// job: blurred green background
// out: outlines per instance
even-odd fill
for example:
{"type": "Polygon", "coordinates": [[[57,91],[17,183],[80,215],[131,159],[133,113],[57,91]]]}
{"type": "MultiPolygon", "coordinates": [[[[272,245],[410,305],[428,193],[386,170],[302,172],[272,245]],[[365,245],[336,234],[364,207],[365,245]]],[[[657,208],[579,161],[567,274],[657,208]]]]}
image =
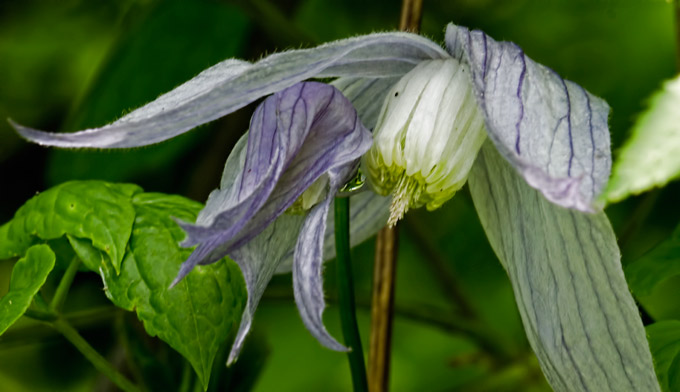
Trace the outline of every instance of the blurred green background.
{"type": "MultiPolygon", "coordinates": [[[[223,59],[233,57],[256,60],[266,53],[312,45],[358,34],[395,29],[399,18],[400,0],[280,0],[190,0],[48,1],[0,1],[0,118],[51,131],[71,131],[102,125],[149,101],[223,59]]],[[[422,210],[410,214],[401,226],[391,383],[393,391],[505,390],[509,391],[549,390],[526,341],[508,280],[488,244],[466,190],[433,215],[422,210]]],[[[516,41],[528,55],[607,100],[612,108],[610,122],[614,151],[624,141],[637,113],[644,109],[646,97],[676,73],[674,5],[662,0],[513,0],[425,0],[421,33],[440,43],[448,21],[484,30],[496,39],[516,41]]],[[[247,127],[253,105],[162,145],[128,151],[70,151],[46,149],[20,140],[4,120],[0,122],[0,223],[9,220],[16,209],[37,192],[70,179],[100,179],[138,183],[147,191],[177,193],[202,202],[216,185],[231,147],[247,127]]],[[[305,329],[294,305],[290,276],[275,277],[255,317],[254,331],[238,364],[212,385],[217,390],[294,391],[347,391],[351,388],[346,356],[323,349],[305,329]]],[[[24,319],[0,338],[0,391],[114,390],[70,345],[47,328],[24,319]]],[[[121,369],[137,367],[152,375],[159,391],[178,387],[173,371],[177,356],[158,341],[146,337],[133,317],[109,307],[96,275],[79,274],[67,307],[84,336],[121,369]]],[[[620,241],[625,265],[668,237],[680,220],[677,196],[680,187],[675,183],[660,191],[627,200],[607,209],[620,241]]],[[[367,345],[373,245],[371,240],[353,251],[362,338],[367,345]]],[[[671,279],[649,297],[642,299],[645,322],[680,317],[678,279],[671,279]]],[[[331,304],[325,320],[332,334],[340,336],[335,298],[334,263],[327,265],[326,290],[331,304]]],[[[0,295],[6,291],[12,263],[0,261],[0,295]]]]}

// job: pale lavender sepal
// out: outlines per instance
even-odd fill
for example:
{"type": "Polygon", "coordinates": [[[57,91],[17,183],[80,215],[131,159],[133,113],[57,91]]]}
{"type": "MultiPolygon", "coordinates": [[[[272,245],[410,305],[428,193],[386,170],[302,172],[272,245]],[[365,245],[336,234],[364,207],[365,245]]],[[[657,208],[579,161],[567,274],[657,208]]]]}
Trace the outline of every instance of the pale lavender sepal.
{"type": "Polygon", "coordinates": [[[226,176],[222,181],[231,185],[213,192],[198,217],[196,225],[185,223],[180,224],[188,234],[183,246],[198,245],[188,260],[184,262],[176,280],[180,280],[199,262],[204,264],[216,261],[251,240],[280,215],[315,181],[330,170],[354,166],[359,157],[370,147],[371,133],[361,124],[351,103],[334,87],[316,82],[307,82],[295,85],[270,97],[260,105],[253,116],[246,146],[240,146],[237,158],[228,160],[228,164],[238,162],[244,167],[233,177],[226,176]]]}
{"type": "Polygon", "coordinates": [[[372,130],[376,124],[386,95],[392,87],[400,78],[366,78],[344,77],[335,80],[331,84],[336,87],[350,100],[357,111],[362,122],[366,127],[372,130]]]}
{"type": "Polygon", "coordinates": [[[232,252],[230,256],[240,267],[245,281],[248,294],[247,302],[242,314],[239,328],[230,352],[227,362],[228,366],[236,360],[241,350],[246,337],[250,330],[255,311],[263,294],[277,267],[287,253],[292,252],[301,226],[304,219],[303,215],[296,215],[284,214],[277,219],[262,232],[245,245],[232,252]]]}
{"type": "MultiPolygon", "coordinates": [[[[371,191],[366,191],[350,196],[350,246],[354,247],[362,243],[372,237],[382,228],[386,225],[389,215],[389,209],[391,202],[391,196],[381,196],[371,191]]],[[[333,202],[332,202],[327,216],[323,255],[325,261],[329,260],[335,257],[335,241],[333,202]]],[[[276,274],[291,272],[293,263],[293,251],[291,250],[277,268],[276,274]]]]}
{"type": "Polygon", "coordinates": [[[10,122],[21,136],[37,144],[68,148],[128,148],[153,144],[172,138],[200,125],[224,116],[262,97],[284,89],[304,80],[316,77],[340,77],[345,76],[379,78],[402,76],[423,60],[449,57],[447,53],[434,42],[414,34],[404,33],[378,33],[332,42],[315,48],[289,51],[271,55],[253,64],[231,59],[213,66],[179,87],[109,125],[72,133],[50,133],[29,128],[10,122]]]}
{"type": "Polygon", "coordinates": [[[552,70],[531,60],[516,44],[509,42],[497,42],[481,31],[473,31],[450,24],[446,32],[446,44],[451,55],[469,64],[478,102],[485,117],[488,135],[504,158],[508,160],[531,186],[540,190],[547,199],[564,207],[585,211],[593,211],[600,208],[594,203],[607,181],[611,168],[610,138],[607,124],[609,108],[605,102],[589,93],[579,85],[563,79],[552,70]]]}
{"type": "MultiPolygon", "coordinates": [[[[330,84],[336,87],[351,101],[357,112],[361,121],[366,127],[371,128],[375,126],[385,96],[389,90],[400,78],[362,78],[344,77],[336,80],[330,84]]],[[[384,197],[368,190],[366,184],[362,191],[350,196],[350,245],[353,247],[367,240],[385,226],[389,215],[389,208],[391,201],[391,196],[384,197]]],[[[329,260],[335,257],[335,239],[333,205],[334,201],[332,201],[327,215],[324,238],[323,261],[329,260]]],[[[292,248],[277,269],[276,273],[288,273],[292,271],[294,253],[292,248]]],[[[230,182],[233,174],[228,175],[226,171],[222,181],[230,182]]]]}
{"type": "Polygon", "coordinates": [[[546,200],[539,191],[529,186],[488,141],[481,149],[468,178],[471,195],[488,240],[509,276],[527,337],[552,388],[558,392],[615,392],[660,391],[644,328],[624,276],[615,234],[604,212],[588,213],[563,208],[546,200]]]}
{"type": "Polygon", "coordinates": [[[323,323],[322,316],[325,306],[322,275],[324,256],[324,246],[327,221],[326,220],[333,197],[343,182],[343,175],[334,170],[329,173],[329,188],[327,197],[311,210],[301,229],[294,252],[293,273],[293,283],[295,299],[303,322],[310,332],[323,346],[336,351],[348,351],[349,349],[341,344],[328,333],[323,323]]]}

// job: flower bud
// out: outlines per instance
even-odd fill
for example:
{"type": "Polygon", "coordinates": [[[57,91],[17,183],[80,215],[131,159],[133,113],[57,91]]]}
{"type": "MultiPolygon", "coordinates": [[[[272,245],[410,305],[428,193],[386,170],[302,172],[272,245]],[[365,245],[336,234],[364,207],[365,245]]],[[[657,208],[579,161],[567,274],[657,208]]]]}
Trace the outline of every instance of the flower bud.
{"type": "Polygon", "coordinates": [[[425,205],[430,211],[439,207],[453,196],[466,182],[469,171],[486,136],[483,118],[475,98],[468,67],[455,59],[423,61],[398,82],[390,91],[385,99],[374,134],[373,145],[362,161],[362,167],[368,181],[376,192],[382,195],[393,194],[390,218],[388,223],[391,227],[411,208],[417,208],[425,205]]]}

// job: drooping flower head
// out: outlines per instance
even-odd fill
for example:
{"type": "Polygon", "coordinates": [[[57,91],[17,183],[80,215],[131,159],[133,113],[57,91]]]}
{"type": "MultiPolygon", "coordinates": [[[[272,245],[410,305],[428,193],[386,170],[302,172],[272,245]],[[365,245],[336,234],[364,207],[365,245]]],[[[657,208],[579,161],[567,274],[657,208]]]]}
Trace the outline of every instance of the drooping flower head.
{"type": "MultiPolygon", "coordinates": [[[[433,210],[447,200],[467,181],[487,237],[509,275],[529,341],[551,386],[558,391],[659,391],[643,327],[622,273],[615,237],[608,221],[594,201],[608,179],[611,163],[606,103],[542,65],[533,62],[516,44],[495,41],[482,32],[449,25],[446,32],[446,50],[422,37],[406,33],[373,34],[329,43],[316,48],[275,54],[253,64],[230,59],[212,67],[176,89],[105,127],[68,134],[52,134],[14,125],[21,135],[40,144],[64,147],[122,148],[146,145],[166,140],[272,93],[255,112],[247,138],[238,143],[227,162],[220,189],[213,192],[195,225],[182,224],[188,235],[185,244],[197,247],[182,267],[179,279],[197,263],[212,263],[227,254],[240,264],[248,287],[248,301],[230,360],[234,360],[248,331],[256,305],[273,272],[292,269],[296,301],[305,325],[324,346],[344,350],[326,331],[321,318],[324,307],[321,274],[322,259],[332,257],[332,243],[327,232],[327,214],[331,200],[356,167],[359,158],[371,145],[367,129],[375,129],[375,143],[363,162],[372,187],[382,194],[393,193],[392,222],[409,208],[424,205],[433,210]],[[334,77],[333,87],[299,82],[314,78],[334,77]],[[296,213],[283,213],[292,206],[296,213]]],[[[367,192],[357,195],[351,215],[353,242],[366,238],[386,222],[389,199],[367,192]]]]}

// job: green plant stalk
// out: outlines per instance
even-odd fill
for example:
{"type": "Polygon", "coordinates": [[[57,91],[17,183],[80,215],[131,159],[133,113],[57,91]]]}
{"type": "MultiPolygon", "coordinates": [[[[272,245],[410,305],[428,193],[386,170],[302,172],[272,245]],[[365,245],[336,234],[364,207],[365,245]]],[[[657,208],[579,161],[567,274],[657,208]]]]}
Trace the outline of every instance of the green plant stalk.
{"type": "Polygon", "coordinates": [[[93,365],[96,369],[105,375],[117,386],[124,391],[129,392],[138,392],[141,390],[120,373],[85,340],[69,323],[61,318],[49,324],[59,332],[81,352],[93,365]]]}
{"type": "Polygon", "coordinates": [[[51,322],[57,319],[58,315],[54,313],[46,311],[33,309],[28,308],[24,314],[25,316],[33,319],[42,321],[51,322]]]}
{"type": "Polygon", "coordinates": [[[181,382],[178,391],[181,392],[191,392],[194,383],[192,383],[193,379],[193,374],[191,366],[189,362],[185,358],[182,371],[181,382]]]}
{"type": "Polygon", "coordinates": [[[71,261],[60,281],[55,293],[49,305],[49,309],[54,312],[60,312],[66,299],[69,290],[80,265],[80,260],[78,257],[74,257],[71,261]]]}
{"type": "Polygon", "coordinates": [[[360,337],[356,319],[356,314],[350,254],[349,227],[349,198],[335,198],[335,235],[338,283],[338,297],[340,308],[340,315],[345,344],[352,350],[347,353],[355,392],[367,392],[368,388],[367,383],[366,371],[360,337]]]}

